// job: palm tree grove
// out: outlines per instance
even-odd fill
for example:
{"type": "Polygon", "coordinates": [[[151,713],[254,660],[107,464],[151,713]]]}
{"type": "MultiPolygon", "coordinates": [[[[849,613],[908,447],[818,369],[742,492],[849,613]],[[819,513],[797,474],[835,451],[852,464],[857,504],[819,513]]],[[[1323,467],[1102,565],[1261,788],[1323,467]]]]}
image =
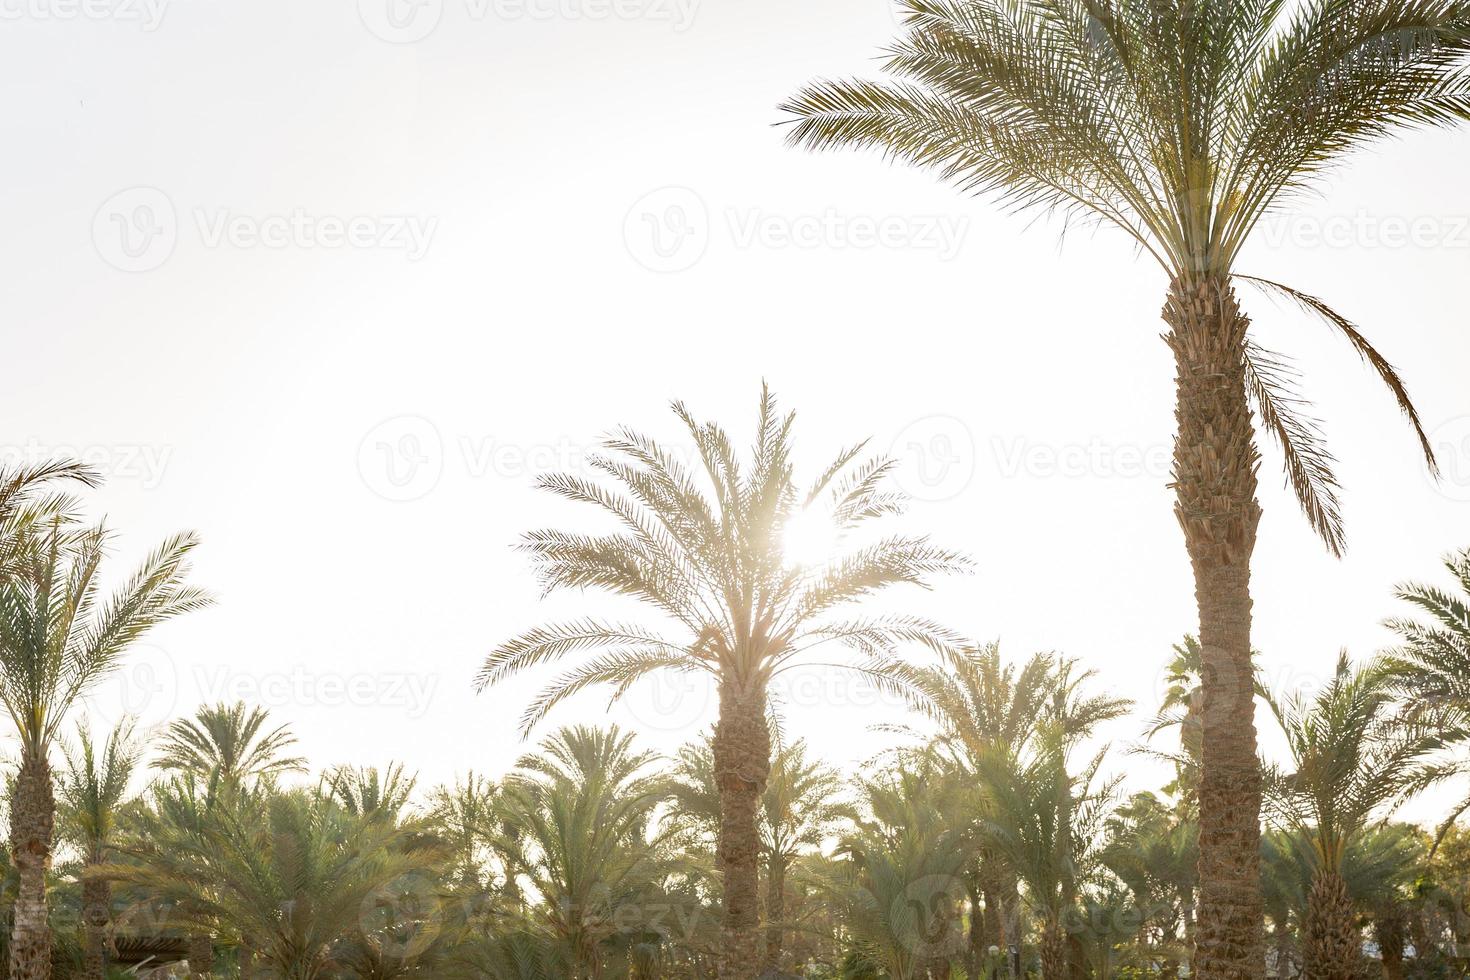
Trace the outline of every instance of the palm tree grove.
{"type": "Polygon", "coordinates": [[[1462,980],[1470,977],[1470,339],[1470,0],[364,0],[342,4],[24,0],[0,9],[9,130],[6,434],[0,441],[0,808],[8,828],[0,902],[0,980],[325,980],[1462,980]]]}

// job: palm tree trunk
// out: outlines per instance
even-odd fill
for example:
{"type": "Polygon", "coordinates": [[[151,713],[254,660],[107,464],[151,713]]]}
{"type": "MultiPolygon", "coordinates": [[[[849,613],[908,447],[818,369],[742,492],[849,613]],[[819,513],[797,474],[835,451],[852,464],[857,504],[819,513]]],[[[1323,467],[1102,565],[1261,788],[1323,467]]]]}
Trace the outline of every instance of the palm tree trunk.
{"type": "Polygon", "coordinates": [[[208,977],[213,973],[214,965],[214,954],[212,937],[205,933],[196,933],[189,936],[188,951],[188,960],[190,967],[190,975],[194,977],[208,977]]]}
{"type": "Polygon", "coordinates": [[[767,922],[764,970],[779,972],[781,968],[784,942],[784,921],[785,916],[784,893],[786,874],[785,858],[772,853],[768,861],[766,905],[766,918],[767,922]]]}
{"type": "Polygon", "coordinates": [[[1177,512],[1194,572],[1202,662],[1199,902],[1193,975],[1202,980],[1258,980],[1264,976],[1265,964],[1259,861],[1261,778],[1257,757],[1250,637],[1251,620],[1250,565],[1261,511],[1255,498],[1259,457],[1245,385],[1244,346],[1247,322],[1227,281],[1206,277],[1173,282],[1162,316],[1171,329],[1165,338],[1175,354],[1177,394],[1174,482],[1177,512]]]}
{"type": "Polygon", "coordinates": [[[1309,897],[1306,930],[1307,975],[1314,980],[1357,980],[1360,968],[1361,936],[1357,927],[1356,911],[1343,878],[1334,871],[1321,871],[1315,876],[1309,897]]]}
{"type": "Polygon", "coordinates": [[[1375,937],[1380,951],[1383,980],[1404,980],[1405,976],[1406,918],[1403,907],[1396,904],[1375,918],[1374,927],[1375,937]]]}
{"type": "Polygon", "coordinates": [[[1045,921],[1042,926],[1040,942],[1041,980],[1067,980],[1068,968],[1068,946],[1067,937],[1060,923],[1056,921],[1045,921]]]}
{"type": "Polygon", "coordinates": [[[102,980],[105,976],[105,931],[110,915],[110,884],[106,881],[84,876],[82,887],[84,929],[83,946],[83,967],[82,976],[87,980],[102,980]]]}
{"type": "Polygon", "coordinates": [[[723,879],[723,910],[719,980],[754,980],[761,961],[760,911],[758,894],[760,846],[757,815],[771,767],[771,741],[765,713],[765,693],[763,685],[728,678],[721,682],[720,713],[713,742],[715,772],[720,794],[721,820],[717,855],[723,879]]]}
{"type": "Polygon", "coordinates": [[[51,770],[45,756],[26,752],[16,776],[10,815],[10,839],[11,855],[18,877],[10,952],[10,980],[49,980],[51,973],[51,936],[48,919],[46,878],[50,867],[55,815],[51,770]]]}

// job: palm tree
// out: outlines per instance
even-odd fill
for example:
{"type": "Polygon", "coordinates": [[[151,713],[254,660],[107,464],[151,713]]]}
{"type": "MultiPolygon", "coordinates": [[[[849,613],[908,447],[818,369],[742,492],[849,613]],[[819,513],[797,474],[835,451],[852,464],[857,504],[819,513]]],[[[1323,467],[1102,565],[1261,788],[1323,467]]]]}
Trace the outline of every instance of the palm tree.
{"type": "Polygon", "coordinates": [[[153,767],[168,772],[190,772],[206,780],[217,779],[227,785],[238,785],[252,780],[304,769],[304,759],[287,754],[297,741],[286,724],[267,730],[269,712],[260,706],[248,707],[242,702],[230,703],[200,706],[193,718],[176,719],[165,730],[153,767]]]}
{"type": "Polygon", "coordinates": [[[499,790],[494,782],[471,771],[464,780],[456,779],[453,784],[438,787],[431,793],[429,802],[430,820],[455,855],[458,875],[462,886],[478,891],[485,885],[486,853],[489,842],[495,838],[500,828],[499,790]]]}
{"type": "Polygon", "coordinates": [[[0,700],[20,735],[21,754],[10,812],[10,846],[19,879],[10,952],[11,976],[17,980],[44,980],[50,976],[50,930],[47,920],[46,876],[52,857],[55,809],[50,750],[70,709],[98,680],[119,666],[131,645],[159,623],[209,603],[205,593],[184,584],[195,537],[187,534],[169,538],[109,600],[102,599],[99,573],[109,536],[103,527],[78,531],[58,515],[45,525],[20,529],[15,572],[0,581],[0,700]]]}
{"type": "Polygon", "coordinates": [[[829,906],[838,911],[847,942],[861,961],[873,963],[891,980],[917,980],[936,967],[941,975],[963,952],[964,943],[961,925],[964,869],[972,858],[975,844],[960,798],[938,793],[932,761],[919,756],[860,784],[866,815],[840,840],[836,855],[843,860],[813,867],[807,872],[829,906]]]}
{"type": "MultiPolygon", "coordinates": [[[[774,756],[760,814],[760,832],[765,881],[766,944],[762,972],[781,972],[785,937],[793,928],[785,913],[789,872],[802,854],[812,852],[839,831],[853,817],[852,807],[841,799],[843,779],[835,769],[810,757],[804,739],[779,747],[774,756]]],[[[709,738],[681,747],[671,788],[676,818],[697,829],[702,836],[713,837],[719,826],[719,795],[714,776],[713,750],[709,738]]]]}
{"type": "Polygon", "coordinates": [[[704,672],[716,678],[720,701],[713,748],[721,809],[718,857],[723,879],[723,980],[750,980],[760,964],[758,813],[771,767],[767,690],[774,675],[808,661],[826,644],[857,651],[854,668],[890,685],[911,669],[897,657],[901,644],[916,644],[953,656],[964,644],[936,624],[910,615],[839,619],[835,614],[894,584],[927,584],[933,577],[966,568],[966,560],[922,537],[891,535],[849,544],[851,534],[900,509],[905,498],[887,488],[892,460],[859,461],[863,443],[843,451],[803,493],[793,479],[793,415],[780,413],[768,388],[762,391],[756,440],[749,464],[741,465],[727,433],[717,424],[698,422],[681,403],[673,407],[696,446],[699,463],[693,472],[657,441],[623,428],[612,434],[589,464],[617,484],[616,490],[573,474],[548,475],[538,485],[568,499],[593,505],[613,516],[622,530],[607,535],[538,530],[524,540],[546,588],[597,589],[635,598],[668,621],[665,629],[587,619],[535,628],[493,650],[478,677],[481,690],[521,671],[579,654],[585,661],[557,678],[522,715],[527,730],[564,698],[595,684],[612,685],[615,699],[653,671],[704,672]],[[786,529],[804,512],[831,522],[835,558],[811,567],[791,560],[784,549],[786,529]]]}
{"type": "Polygon", "coordinates": [[[327,773],[324,780],[324,790],[353,816],[374,817],[398,823],[408,807],[417,782],[417,776],[406,774],[402,763],[390,763],[380,770],[377,766],[361,767],[339,766],[327,773]]]}
{"type": "Polygon", "coordinates": [[[505,821],[514,832],[504,834],[498,843],[515,875],[524,877],[543,901],[535,922],[564,946],[574,979],[602,976],[605,944],[621,930],[639,925],[640,910],[653,903],[662,869],[661,843],[668,835],[652,831],[655,811],[669,793],[663,777],[648,772],[658,756],[634,749],[632,735],[615,729],[578,727],[562,729],[542,742],[537,753],[524,755],[502,789],[505,821]]]}
{"type": "Polygon", "coordinates": [[[1157,941],[1157,953],[1162,962],[1161,976],[1177,977],[1192,937],[1195,891],[1197,885],[1198,823],[1148,792],[1134,795],[1127,804],[1118,807],[1108,822],[1107,842],[1101,855],[1102,863],[1129,889],[1137,908],[1144,910],[1143,925],[1157,941]]]}
{"type": "MultiPolygon", "coordinates": [[[[1098,726],[1128,713],[1131,701],[1084,690],[1096,673],[1082,669],[1074,658],[1045,653],[1034,654],[1019,666],[1004,659],[997,643],[950,658],[946,664],[918,671],[909,700],[913,709],[938,723],[935,747],[958,768],[957,778],[973,782],[982,765],[997,753],[1016,759],[1033,750],[1043,733],[1074,743],[1092,736],[1098,726]]],[[[982,852],[972,868],[970,965],[973,970],[990,944],[1004,946],[1017,941],[1019,905],[1018,882],[1001,861],[987,860],[982,852]]],[[[919,738],[923,734],[909,726],[878,726],[895,733],[919,738]]]]}
{"type": "Polygon", "coordinates": [[[1284,453],[1287,476],[1308,519],[1334,554],[1344,548],[1335,477],[1315,423],[1303,415],[1286,363],[1255,343],[1233,288],[1235,279],[1282,294],[1330,323],[1389,386],[1433,465],[1433,454],[1399,376],[1356,327],[1311,295],[1237,271],[1237,260],[1257,224],[1355,149],[1404,126],[1458,122],[1470,116],[1470,78],[1459,71],[1470,44],[1470,11],[1461,0],[1306,0],[1287,17],[1279,0],[903,0],[906,26],[885,60],[894,80],[816,82],[782,107],[794,117],[789,142],[806,148],[869,147],[937,172],[963,190],[1116,227],[1157,262],[1170,281],[1162,316],[1176,368],[1175,508],[1193,569],[1204,670],[1201,871],[1203,895],[1195,966],[1202,980],[1260,976],[1264,961],[1258,851],[1260,790],[1251,688],[1249,571],[1260,515],[1253,411],[1284,453]]]}
{"type": "MultiPolygon", "coordinates": [[[[1384,624],[1402,638],[1386,660],[1409,704],[1421,713],[1432,713],[1448,719],[1462,736],[1470,739],[1470,548],[1444,556],[1443,563],[1454,585],[1453,591],[1433,585],[1407,583],[1396,588],[1396,597],[1413,607],[1422,618],[1392,617],[1384,624]]],[[[1470,795],[1453,808],[1439,828],[1435,842],[1436,849],[1458,818],[1470,808],[1470,795]]]]}
{"type": "Polygon", "coordinates": [[[1274,809],[1307,849],[1313,871],[1305,924],[1306,969],[1313,980],[1355,980],[1359,967],[1361,940],[1357,910],[1345,875],[1349,856],[1371,827],[1388,819],[1396,805],[1438,776],[1427,760],[1444,744],[1437,725],[1402,719],[1393,712],[1394,693],[1382,663],[1373,662],[1354,669],[1343,653],[1330,682],[1312,698],[1300,693],[1270,700],[1271,707],[1285,735],[1295,769],[1289,774],[1272,773],[1268,781],[1274,809]]]}
{"type": "Polygon", "coordinates": [[[58,788],[62,834],[82,852],[82,910],[85,933],[83,975],[88,980],[103,980],[105,932],[111,918],[111,890],[109,882],[93,870],[108,861],[118,831],[119,813],[126,801],[129,784],[141,760],[143,745],[135,739],[132,721],[124,721],[112,730],[99,746],[88,727],[79,725],[76,749],[64,749],[66,767],[60,777],[58,788]]]}
{"type": "Polygon", "coordinates": [[[1068,767],[1069,741],[1056,730],[1039,734],[1033,751],[1023,758],[1004,751],[990,752],[978,768],[986,803],[984,838],[988,849],[999,857],[1024,886],[1024,902],[1036,918],[1039,935],[1042,980],[1064,980],[1068,975],[1065,918],[1082,896],[1083,886],[1099,875],[1106,838],[1103,832],[1115,797],[1117,780],[1099,780],[1103,754],[1099,752],[1081,772],[1071,773],[1068,767]]]}
{"type": "MultiPolygon", "coordinates": [[[[145,824],[122,849],[124,856],[109,869],[110,876],[138,887],[161,901],[172,902],[180,924],[200,936],[227,926],[248,940],[252,954],[272,975],[287,980],[318,980],[336,975],[332,952],[338,943],[357,937],[375,920],[371,912],[383,898],[392,899],[421,876],[431,877],[439,854],[408,826],[352,814],[325,795],[298,790],[279,794],[239,790],[218,795],[197,821],[170,819],[145,824]]],[[[177,785],[198,781],[185,775],[177,785]]]]}

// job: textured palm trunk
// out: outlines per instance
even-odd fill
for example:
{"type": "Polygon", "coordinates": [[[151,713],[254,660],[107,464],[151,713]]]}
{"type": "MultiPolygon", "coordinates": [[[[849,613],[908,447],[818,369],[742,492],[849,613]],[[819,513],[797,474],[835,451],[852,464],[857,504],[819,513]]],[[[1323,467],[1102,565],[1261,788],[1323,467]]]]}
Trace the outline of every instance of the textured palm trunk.
{"type": "Polygon", "coordinates": [[[107,881],[84,877],[82,887],[84,929],[83,946],[83,967],[82,976],[87,980],[102,980],[105,976],[105,932],[110,916],[110,886],[107,881]]]}
{"type": "Polygon", "coordinates": [[[1068,980],[1068,960],[1069,954],[1067,937],[1060,923],[1056,921],[1048,921],[1043,924],[1039,941],[1041,966],[1041,980],[1068,980]]]}
{"type": "Polygon", "coordinates": [[[1175,355],[1177,394],[1174,482],[1176,509],[1194,572],[1202,661],[1199,899],[1193,974],[1201,980],[1260,980],[1266,973],[1259,861],[1261,778],[1257,756],[1250,646],[1251,611],[1250,566],[1261,511],[1255,498],[1259,459],[1245,384],[1244,347],[1247,323],[1227,282],[1209,277],[1174,281],[1162,316],[1170,328],[1165,338],[1175,355]]]}
{"type": "Polygon", "coordinates": [[[784,952],[785,885],[786,875],[785,858],[773,854],[768,862],[766,901],[765,907],[767,923],[764,969],[768,971],[780,971],[784,952]]]}
{"type": "Polygon", "coordinates": [[[51,935],[48,920],[46,880],[51,861],[55,814],[51,769],[45,758],[26,753],[16,776],[10,815],[10,848],[18,879],[9,962],[11,980],[49,980],[51,973],[51,935]]]}
{"type": "Polygon", "coordinates": [[[771,761],[771,741],[765,713],[765,692],[762,686],[726,678],[720,688],[720,716],[716,726],[713,749],[721,812],[718,855],[723,885],[723,907],[720,980],[754,980],[761,962],[759,887],[760,841],[757,822],[758,809],[768,780],[771,761]]]}
{"type": "Polygon", "coordinates": [[[189,937],[188,950],[188,960],[190,967],[190,975],[194,977],[207,977],[212,975],[214,967],[214,959],[213,940],[209,934],[193,934],[189,937]]]}
{"type": "Polygon", "coordinates": [[[1360,971],[1361,937],[1357,924],[1356,910],[1343,879],[1336,872],[1322,871],[1315,876],[1309,897],[1305,939],[1307,975],[1314,980],[1357,980],[1360,971]]]}
{"type": "Polygon", "coordinates": [[[1404,980],[1405,974],[1404,955],[1407,943],[1407,928],[1405,912],[1402,906],[1396,905],[1385,910],[1374,920],[1374,935],[1380,951],[1383,980],[1404,980]]]}

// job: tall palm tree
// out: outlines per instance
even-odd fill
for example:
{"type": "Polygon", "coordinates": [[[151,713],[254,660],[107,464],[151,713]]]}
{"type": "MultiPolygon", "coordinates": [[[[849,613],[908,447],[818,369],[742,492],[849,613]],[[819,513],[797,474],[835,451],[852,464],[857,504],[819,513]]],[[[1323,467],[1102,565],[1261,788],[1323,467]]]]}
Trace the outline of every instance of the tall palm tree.
{"type": "Polygon", "coordinates": [[[898,651],[909,643],[953,656],[964,643],[934,623],[913,616],[838,617],[838,613],[892,585],[928,583],[935,576],[964,569],[966,560],[923,537],[896,535],[850,540],[853,534],[901,508],[905,498],[888,488],[891,459],[860,460],[863,444],[844,450],[803,493],[794,477],[793,415],[780,413],[769,389],[762,389],[756,438],[749,463],[742,464],[724,428],[696,420],[681,403],[673,408],[696,446],[698,462],[692,471],[672,451],[636,431],[617,430],[588,462],[617,487],[566,474],[545,475],[538,485],[560,496],[597,507],[619,522],[618,533],[590,534],[545,530],[528,534],[523,547],[533,556],[546,589],[598,589],[636,599],[666,620],[660,629],[587,619],[536,628],[494,649],[478,677],[481,690],[523,670],[577,655],[585,661],[557,678],[523,713],[527,730],[559,701],[591,685],[611,685],[615,699],[654,670],[713,674],[720,693],[713,752],[722,808],[718,855],[723,881],[723,980],[751,980],[760,962],[758,811],[769,776],[771,755],[767,691],[773,676],[816,657],[824,646],[856,651],[850,666],[888,684],[909,672],[898,651]],[[834,558],[809,566],[790,559],[784,547],[787,528],[805,511],[832,523],[834,558]]]}
{"type": "Polygon", "coordinates": [[[637,924],[638,910],[654,902],[663,862],[661,843],[668,833],[654,830],[655,811],[668,794],[665,779],[650,771],[657,755],[634,749],[632,735],[615,729],[578,727],[562,729],[542,742],[538,752],[523,756],[502,789],[505,820],[515,830],[499,841],[513,874],[526,878],[543,902],[534,920],[564,945],[576,980],[603,975],[605,946],[620,930],[637,924]]]}
{"type": "Polygon", "coordinates": [[[10,848],[19,878],[10,951],[11,975],[16,980],[47,980],[51,971],[46,879],[52,856],[55,813],[51,749],[70,709],[97,681],[119,666],[131,645],[159,623],[208,604],[208,596],[185,583],[188,556],[197,543],[191,534],[178,535],[165,541],[109,599],[101,594],[100,571],[109,537],[103,527],[79,530],[59,515],[44,525],[20,529],[16,571],[0,580],[0,700],[16,728],[21,745],[10,816],[10,848]]]}
{"type": "Polygon", "coordinates": [[[1470,80],[1461,70],[1470,42],[1470,9],[1460,0],[1306,0],[1288,15],[1281,0],[903,0],[905,28],[885,60],[893,80],[816,82],[788,102],[791,144],[810,148],[867,147],[935,171],[967,192],[990,194],[1009,205],[1045,209],[1120,229],[1160,266],[1169,281],[1163,316],[1176,369],[1175,508],[1194,573],[1204,671],[1201,872],[1203,890],[1196,965],[1201,980],[1260,976],[1263,969],[1258,851],[1260,790],[1250,671],[1250,566],[1261,511],[1256,498],[1258,461],[1252,409],[1284,453],[1287,476],[1312,526],[1335,554],[1344,547],[1335,476],[1315,424],[1301,413],[1289,368],[1255,342],[1233,288],[1237,279],[1284,295],[1335,327],[1390,388],[1433,464],[1433,455],[1399,376],[1356,327],[1311,295],[1238,272],[1237,261],[1255,226],[1353,150],[1404,126],[1458,122],[1470,116],[1470,80]]]}
{"type": "MultiPolygon", "coordinates": [[[[786,915],[788,876],[801,854],[814,852],[853,817],[852,806],[842,798],[843,779],[835,769],[810,757],[804,739],[780,746],[774,756],[760,812],[761,861],[765,871],[765,916],[767,924],[762,972],[781,972],[785,939],[793,927],[786,915]]],[[[710,837],[717,833],[719,822],[719,795],[714,775],[713,750],[707,737],[680,749],[670,790],[675,808],[675,817],[710,837]]]]}
{"type": "Polygon", "coordinates": [[[129,784],[141,761],[144,745],[135,738],[133,723],[126,720],[110,731],[100,746],[86,725],[78,727],[76,748],[64,747],[65,767],[58,784],[62,835],[82,852],[82,913],[84,929],[83,976],[88,980],[102,980],[105,968],[105,931],[111,917],[111,887],[107,879],[95,873],[95,869],[107,862],[117,837],[120,811],[127,801],[129,784]]]}
{"type": "Polygon", "coordinates": [[[304,769],[304,759],[289,754],[297,740],[286,724],[268,729],[269,713],[267,709],[238,702],[221,704],[199,706],[193,718],[176,719],[165,729],[153,767],[168,772],[190,772],[206,780],[217,779],[227,785],[237,785],[248,781],[304,769]]]}
{"type": "Polygon", "coordinates": [[[1306,969],[1313,980],[1355,980],[1361,954],[1361,930],[1346,873],[1349,856],[1371,828],[1389,819],[1395,806],[1439,775],[1428,760],[1444,745],[1438,725],[1399,718],[1394,709],[1394,692],[1381,662],[1353,668],[1343,653],[1330,682],[1312,698],[1300,693],[1268,699],[1285,736],[1295,769],[1289,774],[1272,773],[1268,782],[1274,810],[1307,849],[1313,870],[1305,923],[1306,969]]]}

